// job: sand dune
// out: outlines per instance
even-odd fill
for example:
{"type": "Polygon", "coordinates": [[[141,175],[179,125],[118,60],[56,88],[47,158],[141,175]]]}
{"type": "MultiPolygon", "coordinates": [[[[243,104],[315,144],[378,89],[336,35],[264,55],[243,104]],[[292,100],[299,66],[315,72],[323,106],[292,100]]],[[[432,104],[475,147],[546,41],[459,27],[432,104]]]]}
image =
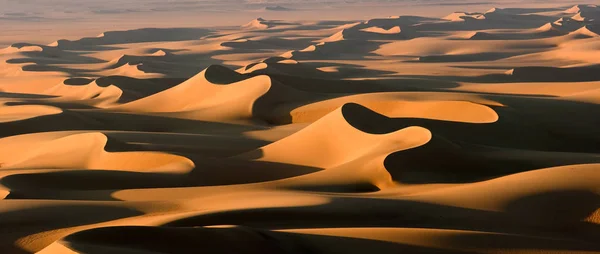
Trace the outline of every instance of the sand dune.
{"type": "Polygon", "coordinates": [[[0,122],[9,122],[23,120],[32,118],[40,116],[58,114],[62,112],[62,109],[50,106],[36,105],[19,105],[9,106],[5,104],[0,108],[1,119],[0,117],[0,122]]]}
{"type": "Polygon", "coordinates": [[[66,8],[63,3],[11,3],[0,16],[7,35],[0,36],[0,118],[0,227],[0,253],[372,253],[600,253],[600,163],[598,107],[600,103],[600,10],[597,5],[562,1],[539,3],[493,1],[489,4],[470,1],[347,1],[342,5],[336,1],[216,1],[153,3],[107,1],[93,6],[86,2],[66,8]],[[46,40],[48,35],[70,26],[91,26],[46,40]],[[318,14],[353,9],[343,18],[318,14]],[[94,20],[101,16],[108,21],[99,31],[94,20]],[[25,36],[36,25],[40,39],[25,36]],[[169,21],[154,15],[169,13],[169,21]]]}
{"type": "Polygon", "coordinates": [[[325,112],[330,112],[336,107],[348,102],[358,103],[390,117],[394,117],[413,118],[411,117],[430,119],[461,122],[480,123],[488,123],[496,121],[498,117],[494,110],[484,105],[463,101],[466,98],[458,96],[447,100],[424,100],[424,98],[418,95],[406,93],[373,93],[371,94],[357,95],[338,98],[305,105],[293,110],[291,114],[293,122],[312,122],[323,117],[325,112]]]}
{"type": "Polygon", "coordinates": [[[2,167],[7,169],[34,168],[95,169],[144,171],[151,172],[184,172],[193,168],[193,163],[186,158],[159,153],[143,152],[121,152],[111,153],[104,150],[108,137],[100,133],[41,133],[10,137],[0,140],[3,152],[2,167]]]}
{"type": "Polygon", "coordinates": [[[585,26],[575,31],[574,33],[580,36],[587,37],[596,37],[600,36],[600,35],[597,28],[594,26],[585,26]]]}
{"type": "Polygon", "coordinates": [[[448,188],[441,191],[434,191],[421,194],[427,200],[431,195],[437,197],[431,199],[443,203],[450,202],[454,205],[463,207],[472,206],[477,209],[501,211],[506,210],[511,213],[517,213],[523,216],[531,216],[532,223],[536,220],[543,221],[545,225],[564,223],[578,223],[596,211],[598,200],[594,200],[595,192],[599,191],[597,184],[598,178],[594,172],[598,165],[590,164],[543,169],[504,177],[492,180],[459,187],[448,188]],[[517,206],[516,201],[525,197],[531,197],[531,201],[517,206]],[[487,199],[490,193],[498,195],[496,199],[487,199]],[[465,196],[463,191],[474,194],[465,196]],[[481,198],[477,201],[464,199],[481,198]],[[508,189],[504,186],[514,186],[508,189]],[[557,205],[562,202],[567,204],[557,205]]]}
{"type": "Polygon", "coordinates": [[[259,30],[263,29],[267,29],[271,28],[284,26],[289,25],[293,25],[292,23],[284,22],[286,21],[276,20],[266,20],[260,17],[253,20],[246,24],[241,26],[242,29],[259,29],[259,30]]]}
{"type": "Polygon", "coordinates": [[[165,114],[188,119],[221,121],[228,122],[239,122],[255,120],[274,121],[271,117],[278,118],[265,110],[274,111],[273,106],[296,100],[302,100],[302,97],[306,97],[306,93],[294,89],[281,84],[267,76],[258,76],[247,78],[234,71],[221,66],[214,65],[209,67],[196,76],[172,88],[136,101],[110,108],[112,110],[130,112],[143,112],[165,114]],[[176,101],[171,100],[173,96],[182,98],[176,101]],[[231,97],[235,93],[240,97],[231,97]]]}
{"type": "Polygon", "coordinates": [[[150,112],[164,112],[169,113],[182,112],[201,113],[203,109],[211,109],[207,113],[212,114],[214,118],[246,118],[250,117],[252,112],[252,105],[257,98],[265,94],[269,89],[271,80],[267,77],[258,77],[246,80],[239,74],[224,67],[216,66],[211,66],[196,76],[179,85],[151,96],[113,108],[115,110],[150,112]],[[237,94],[242,97],[236,98],[231,98],[230,94],[237,94]],[[188,99],[172,101],[173,97],[184,98],[188,99]],[[235,104],[238,104],[237,110],[231,110],[235,104]],[[222,104],[223,109],[219,112],[217,107],[222,104]],[[220,93],[223,97],[221,98],[217,97],[220,93]],[[197,97],[193,95],[199,95],[203,97],[197,97]],[[238,92],[235,90],[243,90],[238,92]],[[220,117],[219,114],[224,114],[220,117]]]}
{"type": "Polygon", "coordinates": [[[261,155],[257,159],[262,161],[283,162],[299,165],[322,168],[328,168],[347,163],[352,160],[358,159],[363,156],[375,156],[413,147],[427,142],[430,135],[426,129],[412,128],[383,135],[382,133],[389,132],[389,127],[385,123],[385,117],[360,106],[356,104],[346,104],[321,118],[302,130],[290,136],[258,150],[241,156],[245,158],[253,158],[257,155],[261,155]],[[291,148],[293,153],[281,152],[291,148]],[[342,141],[346,139],[350,140],[348,144],[342,141]]]}
{"type": "Polygon", "coordinates": [[[267,21],[261,18],[258,18],[242,26],[242,28],[251,29],[265,29],[269,28],[269,25],[264,21],[267,21]]]}
{"type": "Polygon", "coordinates": [[[565,31],[572,31],[577,29],[581,27],[582,24],[580,22],[567,17],[565,18],[561,18],[556,21],[553,22],[554,25],[565,31]]]}
{"type": "Polygon", "coordinates": [[[373,40],[406,39],[418,36],[412,31],[408,27],[414,23],[409,20],[406,20],[399,17],[397,18],[391,18],[383,20],[373,19],[375,20],[370,20],[350,26],[345,27],[340,31],[320,41],[323,42],[333,42],[345,40],[373,40]],[[404,30],[402,26],[408,26],[404,30]]]}
{"type": "Polygon", "coordinates": [[[460,22],[461,21],[465,21],[469,19],[483,19],[486,17],[481,13],[471,13],[459,12],[455,12],[449,15],[442,18],[451,21],[456,21],[460,22]]]}

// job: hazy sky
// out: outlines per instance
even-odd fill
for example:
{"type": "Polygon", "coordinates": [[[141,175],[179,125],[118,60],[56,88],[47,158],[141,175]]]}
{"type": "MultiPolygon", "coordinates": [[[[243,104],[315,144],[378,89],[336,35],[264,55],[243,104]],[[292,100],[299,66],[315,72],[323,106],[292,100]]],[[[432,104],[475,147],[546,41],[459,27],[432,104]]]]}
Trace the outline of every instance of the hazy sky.
{"type": "Polygon", "coordinates": [[[0,0],[0,47],[21,40],[39,43],[48,43],[60,38],[74,39],[86,36],[93,36],[108,30],[120,30],[147,27],[190,27],[237,26],[256,18],[298,20],[358,20],[395,15],[415,15],[433,17],[441,17],[456,11],[484,11],[493,7],[530,7],[567,6],[577,3],[593,3],[597,1],[543,0],[496,0],[492,1],[480,0],[304,0],[0,0]]]}

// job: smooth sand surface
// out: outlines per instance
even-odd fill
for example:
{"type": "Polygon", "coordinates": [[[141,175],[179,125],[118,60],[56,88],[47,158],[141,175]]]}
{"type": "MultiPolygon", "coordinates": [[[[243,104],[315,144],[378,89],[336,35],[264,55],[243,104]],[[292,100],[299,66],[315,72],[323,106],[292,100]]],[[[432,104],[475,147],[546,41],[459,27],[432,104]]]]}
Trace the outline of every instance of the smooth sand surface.
{"type": "Polygon", "coordinates": [[[107,0],[104,6],[94,1],[69,6],[69,1],[0,1],[8,10],[0,13],[0,54],[0,253],[128,253],[600,253],[600,6],[559,1],[540,3],[453,1],[325,1],[195,1],[144,2],[107,0]]]}

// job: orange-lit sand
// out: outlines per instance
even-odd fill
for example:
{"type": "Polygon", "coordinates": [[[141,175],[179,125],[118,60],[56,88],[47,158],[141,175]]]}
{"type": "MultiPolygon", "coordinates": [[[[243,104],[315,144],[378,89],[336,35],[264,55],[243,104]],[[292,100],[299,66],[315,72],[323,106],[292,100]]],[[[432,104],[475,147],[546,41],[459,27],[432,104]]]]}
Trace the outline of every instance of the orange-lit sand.
{"type": "MultiPolygon", "coordinates": [[[[0,34],[0,42],[15,41],[0,52],[0,254],[41,253],[405,253],[600,253],[600,6],[557,3],[509,5],[499,0],[496,7],[486,3],[439,6],[412,6],[417,16],[400,15],[362,20],[362,16],[331,21],[292,21],[313,11],[329,18],[333,10],[290,4],[268,6],[246,0],[251,9],[231,18],[254,16],[234,25],[214,19],[206,28],[171,28],[190,25],[174,14],[172,23],[149,28],[145,20],[78,40],[80,31],[62,31],[33,37],[24,27],[23,36],[0,34]],[[51,34],[64,35],[44,44],[51,34]]],[[[101,14],[128,20],[143,16],[133,6],[127,14],[98,9],[85,20],[91,24],[101,14]]],[[[4,19],[18,29],[31,19],[31,13],[12,13],[4,19]]],[[[370,3],[349,3],[348,16],[356,15],[370,3]]],[[[190,9],[215,7],[188,3],[190,9]]],[[[174,2],[169,12],[184,8],[174,2]]],[[[390,3],[390,9],[406,5],[390,3]]]]}

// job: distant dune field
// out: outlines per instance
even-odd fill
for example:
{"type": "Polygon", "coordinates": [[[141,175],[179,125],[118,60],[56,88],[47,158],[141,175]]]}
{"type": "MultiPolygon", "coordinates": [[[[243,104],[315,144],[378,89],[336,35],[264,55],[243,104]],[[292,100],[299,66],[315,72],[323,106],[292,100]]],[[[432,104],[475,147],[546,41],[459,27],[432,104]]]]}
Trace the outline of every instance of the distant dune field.
{"type": "Polygon", "coordinates": [[[0,253],[128,253],[600,253],[600,15],[599,5],[554,0],[541,3],[506,1],[234,1],[89,1],[76,5],[69,1],[0,1],[0,54],[0,253]]]}

